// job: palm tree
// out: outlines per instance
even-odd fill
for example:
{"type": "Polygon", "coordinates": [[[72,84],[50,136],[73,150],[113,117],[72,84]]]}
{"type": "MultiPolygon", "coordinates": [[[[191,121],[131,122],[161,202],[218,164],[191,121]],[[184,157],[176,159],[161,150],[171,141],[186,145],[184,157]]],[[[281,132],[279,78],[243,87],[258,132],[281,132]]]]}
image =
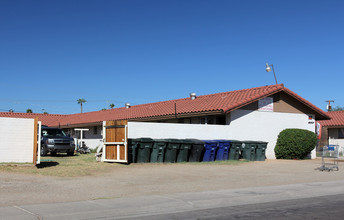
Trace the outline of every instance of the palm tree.
{"type": "Polygon", "coordinates": [[[33,113],[32,110],[33,109],[28,109],[27,108],[26,113],[33,113]]]}
{"type": "Polygon", "coordinates": [[[112,110],[115,106],[113,103],[109,105],[109,106],[112,110]]]}
{"type": "Polygon", "coordinates": [[[77,103],[81,105],[81,114],[82,112],[82,106],[84,102],[85,104],[86,100],[82,98],[80,99],[79,100],[78,98],[77,103]]]}

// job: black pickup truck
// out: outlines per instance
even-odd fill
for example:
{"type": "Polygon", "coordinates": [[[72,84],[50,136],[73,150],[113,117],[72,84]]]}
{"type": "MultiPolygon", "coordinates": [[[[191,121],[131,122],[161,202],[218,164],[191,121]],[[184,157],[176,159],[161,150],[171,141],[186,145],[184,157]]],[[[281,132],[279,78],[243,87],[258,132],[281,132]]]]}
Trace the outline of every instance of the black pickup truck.
{"type": "Polygon", "coordinates": [[[53,156],[57,153],[67,153],[67,155],[72,156],[74,155],[75,145],[74,143],[74,139],[66,135],[63,130],[58,128],[42,127],[41,130],[41,156],[46,156],[49,151],[53,156]]]}

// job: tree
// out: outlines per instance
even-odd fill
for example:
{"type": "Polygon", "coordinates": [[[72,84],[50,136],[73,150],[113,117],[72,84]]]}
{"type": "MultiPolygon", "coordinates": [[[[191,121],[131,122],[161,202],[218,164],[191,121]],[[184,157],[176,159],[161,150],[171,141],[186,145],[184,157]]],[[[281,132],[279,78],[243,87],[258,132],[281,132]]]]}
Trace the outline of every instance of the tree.
{"type": "Polygon", "coordinates": [[[79,100],[78,98],[77,103],[80,104],[81,108],[81,114],[82,112],[82,106],[84,102],[85,104],[86,100],[83,98],[80,99],[79,100]]]}
{"type": "Polygon", "coordinates": [[[33,113],[32,109],[28,109],[27,108],[26,113],[33,113]]]}
{"type": "Polygon", "coordinates": [[[343,111],[344,109],[344,107],[338,106],[335,107],[328,111],[343,111]]]}
{"type": "Polygon", "coordinates": [[[112,110],[115,106],[112,102],[109,106],[112,110]]]}
{"type": "Polygon", "coordinates": [[[100,110],[102,110],[103,111],[108,109],[104,108],[100,110]]]}
{"type": "Polygon", "coordinates": [[[48,112],[43,112],[43,114],[48,114],[48,112]]]}

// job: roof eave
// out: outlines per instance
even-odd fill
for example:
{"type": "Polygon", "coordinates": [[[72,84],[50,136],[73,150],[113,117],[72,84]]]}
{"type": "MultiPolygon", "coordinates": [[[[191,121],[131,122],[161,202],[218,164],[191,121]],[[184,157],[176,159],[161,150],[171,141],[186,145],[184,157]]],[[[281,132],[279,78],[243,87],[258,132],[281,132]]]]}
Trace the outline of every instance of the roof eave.
{"type": "Polygon", "coordinates": [[[225,109],[222,110],[226,113],[228,113],[241,108],[245,106],[255,102],[262,98],[270,96],[282,91],[283,91],[284,87],[283,88],[277,89],[272,91],[268,93],[257,97],[247,102],[242,102],[235,106],[231,108],[225,109]]]}
{"type": "Polygon", "coordinates": [[[319,109],[315,106],[312,106],[307,103],[302,97],[297,96],[293,93],[288,89],[283,86],[282,88],[274,90],[274,91],[268,93],[251,100],[248,102],[244,102],[240,103],[236,106],[228,109],[224,109],[224,112],[228,113],[241,108],[245,106],[255,102],[262,98],[270,96],[283,91],[284,92],[296,99],[317,113],[316,117],[318,121],[319,120],[328,120],[332,118],[325,113],[324,113],[319,109]]]}

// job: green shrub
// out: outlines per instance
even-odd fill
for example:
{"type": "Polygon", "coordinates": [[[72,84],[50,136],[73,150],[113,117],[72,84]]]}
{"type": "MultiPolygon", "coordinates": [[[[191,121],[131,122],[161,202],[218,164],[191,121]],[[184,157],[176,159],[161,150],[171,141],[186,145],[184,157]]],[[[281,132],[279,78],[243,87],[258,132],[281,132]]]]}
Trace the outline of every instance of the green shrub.
{"type": "Polygon", "coordinates": [[[278,136],[277,143],[274,150],[275,151],[275,155],[277,159],[302,159],[306,158],[309,153],[315,148],[317,140],[315,133],[307,130],[301,129],[286,129],[282,131],[278,136]]]}

